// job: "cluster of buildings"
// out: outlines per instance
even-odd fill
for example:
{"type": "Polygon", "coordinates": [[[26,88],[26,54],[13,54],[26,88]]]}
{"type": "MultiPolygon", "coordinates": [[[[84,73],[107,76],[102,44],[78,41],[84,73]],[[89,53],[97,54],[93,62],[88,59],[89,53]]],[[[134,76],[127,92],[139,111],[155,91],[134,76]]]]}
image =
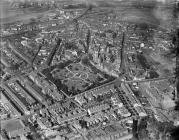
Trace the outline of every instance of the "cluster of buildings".
{"type": "Polygon", "coordinates": [[[28,122],[32,123],[33,124],[37,124],[37,126],[39,133],[43,136],[41,137],[52,139],[56,137],[64,139],[67,138],[71,139],[75,138],[79,136],[81,137],[80,134],[78,134],[76,129],[73,128],[72,124],[68,123],[70,124],[66,123],[78,118],[81,114],[79,114],[85,111],[83,110],[82,110],[76,105],[75,105],[73,101],[69,100],[70,101],[65,101],[62,103],[57,103],[48,107],[49,108],[41,109],[40,109],[39,113],[35,114],[28,118],[28,122]]]}
{"type": "Polygon", "coordinates": [[[173,110],[175,106],[174,99],[175,95],[172,94],[174,90],[169,84],[167,80],[162,80],[160,81],[154,81],[147,83],[140,83],[139,86],[139,91],[142,92],[147,99],[149,101],[147,101],[150,106],[148,106],[151,111],[152,109],[154,113],[155,111],[155,115],[154,115],[157,120],[162,122],[169,121],[177,121],[177,118],[170,117],[172,116],[166,112],[171,111],[173,110]]]}
{"type": "Polygon", "coordinates": [[[9,42],[9,47],[19,56],[28,64],[31,65],[32,63],[32,58],[30,57],[32,57],[30,53],[28,53],[29,49],[26,49],[28,48],[24,46],[19,42],[15,42],[17,41],[13,42],[9,42]]]}
{"type": "Polygon", "coordinates": [[[81,94],[75,96],[75,101],[77,102],[82,106],[93,101],[94,101],[95,98],[97,98],[97,96],[108,94],[110,94],[110,93],[115,91],[114,86],[115,85],[111,84],[107,83],[109,84],[103,85],[103,86],[92,89],[81,94]]]}
{"type": "Polygon", "coordinates": [[[37,122],[38,126],[43,130],[49,128],[58,128],[58,124],[64,124],[62,123],[66,122],[70,120],[73,120],[74,115],[83,112],[82,110],[78,108],[78,106],[73,103],[73,102],[69,100],[62,103],[56,103],[50,106],[47,107],[49,108],[40,109],[40,111],[36,114],[35,114],[30,118],[28,119],[32,122],[38,121],[37,122]]]}
{"type": "Polygon", "coordinates": [[[1,116],[2,120],[7,119],[8,119],[8,115],[12,118],[21,116],[21,114],[9,100],[10,99],[5,96],[4,95],[2,89],[1,92],[2,90],[1,98],[2,112],[1,116]]]}
{"type": "Polygon", "coordinates": [[[8,39],[2,42],[2,55],[0,63],[1,63],[2,67],[2,72],[3,70],[5,74],[8,74],[15,75],[15,73],[27,72],[30,71],[33,64],[34,51],[33,53],[32,50],[34,49],[30,47],[32,46],[25,46],[20,43],[20,41],[14,40],[16,41],[12,41],[12,39],[8,39]]]}
{"type": "Polygon", "coordinates": [[[18,115],[16,116],[19,116],[19,114],[24,115],[28,115],[38,109],[42,107],[43,103],[45,105],[46,103],[42,93],[40,93],[37,89],[33,87],[33,85],[27,82],[21,81],[19,77],[19,79],[15,79],[11,81],[5,82],[4,81],[1,85],[2,91],[2,95],[8,100],[10,105],[15,107],[14,112],[19,112],[17,113],[18,115]]]}
{"type": "MultiPolygon", "coordinates": [[[[82,118],[79,117],[80,121],[82,119],[84,124],[80,126],[80,129],[85,129],[80,131],[86,131],[87,132],[96,128],[98,130],[95,130],[101,132],[101,129],[107,125],[107,126],[113,122],[117,122],[130,121],[131,119],[135,119],[138,117],[143,117],[148,116],[146,112],[139,101],[135,96],[128,85],[124,85],[123,83],[121,87],[116,87],[113,82],[112,84],[107,85],[94,89],[85,92],[79,95],[76,95],[75,100],[77,102],[83,107],[85,108],[87,112],[86,112],[81,116],[82,118]],[[84,116],[83,117],[84,114],[89,114],[84,116]],[[100,100],[99,98],[101,98],[101,102],[100,100]]],[[[132,137],[130,131],[126,130],[124,136],[121,130],[117,132],[116,133],[116,139],[121,137],[121,140],[123,136],[129,137],[132,137]]],[[[108,136],[104,132],[100,135],[100,139],[101,139],[108,136]]],[[[94,135],[95,134],[89,134],[93,132],[89,132],[86,136],[90,139],[89,135],[94,135]]],[[[115,137],[114,135],[112,136],[109,133],[109,138],[108,139],[115,139],[115,138],[110,138],[110,137],[115,137]]],[[[95,139],[94,136],[91,136],[91,138],[95,139]]],[[[79,125],[81,124],[79,120],[79,125]]],[[[96,138],[97,139],[98,135],[96,138]]]]}
{"type": "MultiPolygon", "coordinates": [[[[13,70],[11,71],[15,70],[14,71],[18,69],[18,65],[21,63],[23,63],[23,59],[19,57],[17,53],[12,50],[9,46],[7,42],[2,42],[1,55],[1,65],[3,66],[2,69],[4,66],[4,70],[13,70]]],[[[21,67],[23,67],[22,65],[21,67]]]]}
{"type": "Polygon", "coordinates": [[[125,123],[118,123],[116,124],[112,124],[96,130],[94,130],[88,133],[87,138],[90,140],[116,140],[116,139],[119,140],[127,140],[132,138],[132,133],[130,129],[129,130],[127,129],[131,127],[126,128],[128,127],[125,126],[125,123]]]}
{"type": "Polygon", "coordinates": [[[30,114],[28,104],[25,104],[28,102],[21,102],[24,100],[21,99],[21,95],[18,95],[21,93],[18,93],[12,89],[13,88],[9,86],[10,84],[9,85],[5,84],[2,85],[4,86],[2,86],[5,91],[4,90],[4,95],[11,99],[17,106],[17,108],[22,112],[20,113],[26,114],[30,114]]]}
{"type": "MultiPolygon", "coordinates": [[[[158,121],[167,121],[172,119],[167,116],[167,113],[155,108],[165,107],[165,109],[172,110],[171,106],[173,102],[171,102],[173,88],[166,82],[161,81],[157,82],[136,83],[130,84],[121,80],[120,73],[120,69],[125,62],[125,78],[135,80],[146,79],[147,73],[143,67],[138,65],[137,54],[142,52],[143,49],[147,49],[154,50],[154,48],[146,44],[141,41],[141,36],[133,32],[136,27],[125,23],[119,23],[119,19],[108,10],[102,10],[94,9],[93,14],[87,14],[88,18],[80,18],[82,9],[74,10],[70,10],[70,7],[75,8],[76,5],[69,5],[68,4],[63,6],[63,10],[57,9],[48,13],[37,21],[35,20],[28,24],[19,23],[12,25],[8,25],[1,31],[3,32],[2,53],[0,64],[3,68],[1,73],[2,81],[0,87],[1,94],[0,107],[0,114],[3,124],[1,129],[3,133],[0,137],[4,139],[26,140],[30,140],[29,136],[40,136],[33,139],[46,140],[123,140],[131,140],[133,136],[133,120],[139,120],[148,116],[155,116],[158,121]],[[50,74],[55,78],[51,81],[44,71],[53,69],[56,64],[58,69],[50,74]],[[92,66],[87,69],[80,64],[84,58],[87,58],[92,66]],[[60,77],[65,77],[67,90],[63,92],[61,87],[63,82],[60,77]],[[71,93],[69,86],[71,90],[80,89],[85,90],[77,90],[74,96],[67,96],[71,93]],[[108,82],[107,76],[117,80],[108,82]],[[89,18],[94,16],[97,12],[98,18],[89,18]],[[136,96],[139,89],[140,95],[136,96]],[[104,77],[100,75],[101,73],[105,75],[104,77]],[[124,41],[124,32],[126,32],[125,37],[124,41]],[[123,51],[123,45],[126,50],[123,51]],[[66,69],[60,68],[61,66],[66,69]],[[60,83],[57,79],[61,80],[60,83]]],[[[52,1],[44,3],[40,2],[31,2],[27,5],[23,4],[19,5],[14,2],[14,7],[36,7],[47,8],[58,6],[59,2],[52,1]]]]}
{"type": "MultiPolygon", "coordinates": [[[[8,114],[8,110],[2,101],[0,103],[0,106],[1,110],[0,115],[2,120],[8,118],[9,112],[8,114]]],[[[2,100],[2,98],[0,99],[2,100]]]]}
{"type": "MultiPolygon", "coordinates": [[[[56,137],[67,138],[67,137],[71,140],[75,137],[80,136],[77,138],[85,137],[89,139],[93,138],[95,139],[99,138],[102,139],[108,137],[108,139],[128,139],[132,138],[132,119],[143,117],[147,115],[141,104],[135,96],[130,88],[127,84],[123,84],[120,86],[116,83],[112,82],[96,88],[92,89],[80,94],[75,96],[71,101],[64,101],[64,103],[57,103],[46,107],[48,108],[41,109],[40,107],[38,113],[32,111],[35,103],[41,100],[34,97],[35,92],[32,95],[32,89],[30,92],[28,87],[26,88],[27,81],[22,85],[18,81],[20,78],[2,86],[4,94],[2,95],[10,101],[12,100],[17,106],[17,113],[20,109],[25,115],[30,115],[28,121],[33,124],[37,124],[38,131],[41,132],[42,137],[47,137],[52,139],[51,136],[56,137]],[[59,127],[65,126],[66,125],[72,129],[72,132],[70,133],[59,132],[59,127]],[[107,132],[109,126],[111,131],[107,132]],[[125,122],[129,122],[128,126],[125,122]],[[95,135],[98,131],[99,135],[95,135]],[[120,127],[120,131],[118,131],[120,127]]],[[[40,87],[40,83],[37,83],[37,77],[33,79],[32,78],[37,75],[33,73],[30,79],[40,87]]],[[[15,112],[15,110],[12,111],[15,112]]]]}
{"type": "MultiPolygon", "coordinates": [[[[119,45],[118,48],[115,46],[113,46],[113,42],[111,45],[111,41],[107,41],[105,42],[106,39],[99,38],[99,39],[94,37],[94,40],[91,42],[94,42],[89,49],[89,52],[92,56],[92,62],[100,69],[106,72],[111,75],[118,77],[119,70],[121,62],[120,49],[119,45]]],[[[119,41],[118,43],[120,43],[119,41]]]]}
{"type": "Polygon", "coordinates": [[[39,72],[39,73],[34,71],[30,73],[29,76],[30,79],[41,88],[42,88],[42,93],[47,94],[50,96],[55,100],[59,101],[63,99],[63,95],[59,93],[58,89],[57,89],[56,85],[46,78],[43,74],[39,72]]]}
{"type": "Polygon", "coordinates": [[[19,76],[9,81],[2,82],[1,87],[2,92],[2,96],[8,100],[5,100],[5,104],[7,104],[6,101],[8,102],[8,106],[15,106],[11,108],[16,114],[17,117],[21,115],[28,115],[39,109],[44,105],[46,106],[52,103],[47,101],[51,100],[49,99],[56,101],[61,101],[63,98],[63,94],[58,92],[57,88],[56,87],[53,83],[48,80],[42,75],[39,76],[39,73],[37,76],[35,73],[31,73],[30,75],[29,73],[29,77],[23,76],[19,76]],[[37,78],[38,76],[38,80],[37,78]]]}
{"type": "Polygon", "coordinates": [[[34,1],[30,0],[26,0],[28,1],[22,1],[21,3],[17,2],[14,2],[10,5],[12,5],[12,8],[44,8],[49,7],[49,8],[54,6],[55,2],[55,0],[51,1],[49,1],[47,0],[42,2],[41,0],[34,1]]]}
{"type": "MultiPolygon", "coordinates": [[[[49,13],[44,17],[43,17],[37,21],[33,21],[33,19],[30,23],[26,24],[19,22],[15,24],[9,24],[5,25],[1,32],[2,32],[2,37],[3,39],[6,43],[4,49],[5,47],[6,52],[3,51],[3,58],[1,63],[6,66],[11,66],[14,64],[11,64],[9,59],[11,59],[14,61],[18,60],[18,64],[21,61],[18,58],[25,62],[26,64],[23,65],[32,65],[33,61],[35,52],[36,53],[38,52],[36,60],[35,62],[39,63],[37,64],[42,64],[44,60],[46,60],[52,44],[54,38],[61,35],[62,38],[64,35],[64,33],[57,33],[57,35],[53,34],[56,32],[51,32],[52,28],[65,20],[65,19],[72,18],[76,15],[78,14],[78,12],[73,14],[69,12],[65,12],[62,10],[57,10],[57,13],[49,13]],[[39,42],[37,38],[34,36],[39,35],[44,37],[45,39],[46,37],[45,42],[47,43],[41,42],[39,42]],[[42,44],[42,46],[38,53],[39,44],[42,44]],[[52,34],[52,38],[47,37],[52,34]],[[28,41],[31,43],[24,43],[28,41]],[[34,45],[33,42],[37,42],[34,45]],[[51,31],[49,32],[46,30],[50,30],[51,31]],[[27,44],[32,44],[33,45],[29,45],[27,44]],[[7,57],[9,56],[10,58],[7,57]]],[[[42,5],[42,2],[38,2],[41,3],[42,5]]],[[[32,6],[33,8],[33,3],[32,6]]]]}

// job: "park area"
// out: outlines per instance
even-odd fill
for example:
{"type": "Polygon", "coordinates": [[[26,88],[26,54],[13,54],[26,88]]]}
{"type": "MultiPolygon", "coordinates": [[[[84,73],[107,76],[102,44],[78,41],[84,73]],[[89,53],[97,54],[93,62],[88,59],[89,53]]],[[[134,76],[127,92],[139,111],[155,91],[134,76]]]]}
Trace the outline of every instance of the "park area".
{"type": "Polygon", "coordinates": [[[55,68],[51,73],[53,78],[61,80],[62,84],[66,86],[67,86],[69,91],[76,91],[80,92],[84,91],[90,86],[96,82],[98,81],[98,82],[102,83],[106,81],[106,80],[103,76],[98,73],[96,74],[90,69],[80,63],[73,63],[62,69],[55,68]]]}
{"type": "Polygon", "coordinates": [[[58,65],[52,68],[43,70],[44,75],[45,75],[56,85],[58,89],[64,92],[69,96],[73,96],[83,92],[90,89],[94,88],[103,84],[109,82],[113,80],[114,79],[93,67],[92,69],[90,66],[89,66],[82,64],[81,60],[80,62],[71,62],[67,64],[58,65]]]}

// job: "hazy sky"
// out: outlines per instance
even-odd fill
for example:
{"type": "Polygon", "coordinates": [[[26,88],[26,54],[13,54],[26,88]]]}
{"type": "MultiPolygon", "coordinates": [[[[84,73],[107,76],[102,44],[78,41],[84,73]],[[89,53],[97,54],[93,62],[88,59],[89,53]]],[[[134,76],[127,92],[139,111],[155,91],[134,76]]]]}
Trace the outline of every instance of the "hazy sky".
{"type": "MultiPolygon", "coordinates": [[[[149,12],[153,12],[148,14],[151,15],[151,14],[161,22],[161,24],[163,24],[167,22],[172,13],[169,12],[171,11],[166,11],[166,9],[161,6],[166,5],[163,3],[173,2],[176,0],[144,0],[142,1],[149,2],[154,1],[154,4],[153,11],[147,11],[149,12]],[[156,3],[156,1],[160,2],[162,3],[156,3]]],[[[11,11],[9,6],[12,2],[13,1],[28,1],[28,0],[0,0],[1,18],[0,18],[1,20],[7,18],[14,18],[21,16],[23,13],[24,12],[19,10],[17,11],[11,11]],[[8,1],[9,1],[11,2],[9,3],[8,1]]],[[[71,1],[82,2],[88,4],[93,4],[97,6],[100,6],[100,2],[101,4],[102,2],[111,4],[114,1],[128,1],[133,2],[135,1],[140,2],[143,0],[69,0],[67,1],[71,1]]],[[[126,11],[127,15],[134,16],[132,15],[136,16],[135,14],[141,15],[145,16],[145,13],[139,13],[141,12],[140,10],[136,8],[135,11],[137,12],[133,13],[129,11],[126,11]]],[[[30,0],[33,1],[37,1],[35,0],[30,0]]],[[[146,12],[146,16],[148,15],[146,12]]],[[[58,0],[60,1],[62,0],[58,0]]]]}

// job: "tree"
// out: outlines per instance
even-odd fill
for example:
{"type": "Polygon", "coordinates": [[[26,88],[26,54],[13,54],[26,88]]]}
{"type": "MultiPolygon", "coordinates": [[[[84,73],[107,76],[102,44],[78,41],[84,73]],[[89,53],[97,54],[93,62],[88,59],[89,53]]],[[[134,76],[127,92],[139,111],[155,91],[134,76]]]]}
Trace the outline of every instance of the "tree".
{"type": "Polygon", "coordinates": [[[179,138],[179,132],[178,134],[179,130],[179,127],[178,127],[174,129],[173,129],[171,133],[171,136],[172,140],[178,140],[179,138]]]}
{"type": "Polygon", "coordinates": [[[91,33],[89,29],[88,29],[86,37],[86,53],[88,53],[89,47],[91,40],[91,33]]]}
{"type": "Polygon", "coordinates": [[[83,120],[79,120],[79,122],[82,128],[87,128],[87,122],[83,120]]]}

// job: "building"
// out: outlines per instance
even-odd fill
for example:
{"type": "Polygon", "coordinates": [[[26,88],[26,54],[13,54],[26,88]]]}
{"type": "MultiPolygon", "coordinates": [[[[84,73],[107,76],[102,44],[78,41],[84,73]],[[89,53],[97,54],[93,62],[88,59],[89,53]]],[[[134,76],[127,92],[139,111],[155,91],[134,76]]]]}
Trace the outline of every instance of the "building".
{"type": "Polygon", "coordinates": [[[102,104],[100,105],[99,105],[92,107],[88,109],[88,113],[91,114],[95,113],[100,112],[103,110],[106,110],[110,108],[111,107],[107,104],[102,104]]]}
{"type": "Polygon", "coordinates": [[[1,101],[0,102],[0,111],[1,109],[0,114],[0,119],[2,120],[7,118],[8,116],[8,112],[5,108],[1,101]]]}
{"type": "Polygon", "coordinates": [[[6,51],[11,55],[11,59],[12,59],[17,63],[24,61],[13,52],[12,51],[9,47],[6,47],[6,51]]]}
{"type": "Polygon", "coordinates": [[[75,96],[75,101],[77,101],[81,106],[85,103],[87,103],[87,102],[83,96],[82,95],[79,95],[75,96]]]}
{"type": "Polygon", "coordinates": [[[43,97],[35,90],[37,89],[34,89],[32,85],[29,85],[31,84],[27,82],[25,83],[25,87],[29,92],[31,94],[33,94],[31,95],[41,103],[45,102],[44,101],[43,97]]]}
{"type": "Polygon", "coordinates": [[[2,91],[1,97],[1,101],[4,106],[5,109],[8,110],[9,114],[10,112],[11,117],[17,117],[21,116],[20,112],[13,106],[4,94],[2,91]]]}
{"type": "Polygon", "coordinates": [[[22,94],[23,92],[24,97],[25,95],[26,101],[29,101],[27,102],[31,105],[35,103],[36,102],[33,97],[30,96],[28,92],[27,94],[27,92],[23,86],[21,85],[19,81],[15,81],[15,84],[20,91],[22,94]]]}
{"type": "Polygon", "coordinates": [[[119,124],[120,125],[112,124],[114,125],[110,125],[103,128],[99,128],[92,131],[88,133],[86,137],[88,138],[86,139],[93,140],[129,140],[133,137],[132,133],[127,130],[127,128],[126,128],[119,124]]]}
{"type": "Polygon", "coordinates": [[[133,136],[131,132],[130,134],[125,135],[117,139],[118,140],[131,140],[133,136]]]}
{"type": "Polygon", "coordinates": [[[32,60],[26,55],[23,53],[25,52],[23,52],[14,46],[12,46],[14,45],[9,42],[9,46],[13,51],[13,52],[19,56],[25,61],[29,64],[31,65],[32,64],[32,60]]]}
{"type": "Polygon", "coordinates": [[[102,113],[103,112],[98,112],[100,113],[97,113],[89,117],[85,116],[84,119],[87,123],[87,125],[88,127],[95,124],[102,122],[107,119],[108,119],[108,116],[107,115],[102,113]]]}
{"type": "Polygon", "coordinates": [[[29,76],[30,79],[34,82],[41,88],[42,88],[42,93],[45,94],[49,95],[54,99],[59,101],[62,100],[63,97],[62,94],[60,94],[56,86],[50,81],[41,73],[33,72],[31,72],[29,76]]]}
{"type": "Polygon", "coordinates": [[[61,124],[67,121],[73,120],[81,117],[87,115],[87,112],[83,110],[79,109],[75,109],[77,110],[74,110],[70,112],[63,114],[59,116],[58,116],[57,120],[59,124],[61,124]]]}
{"type": "Polygon", "coordinates": [[[111,97],[111,101],[114,107],[115,106],[122,107],[123,105],[123,104],[116,94],[114,95],[116,96],[111,97]]]}
{"type": "Polygon", "coordinates": [[[118,115],[119,114],[123,117],[127,117],[131,116],[131,114],[123,105],[121,108],[120,106],[117,110],[118,115]]]}
{"type": "Polygon", "coordinates": [[[81,93],[86,96],[88,95],[86,94],[92,94],[93,97],[98,97],[96,96],[107,94],[111,92],[115,92],[116,91],[114,87],[114,81],[107,83],[103,85],[92,89],[84,92],[85,93],[81,93]]]}
{"type": "Polygon", "coordinates": [[[132,94],[133,96],[133,93],[128,84],[121,83],[121,87],[123,91],[127,94],[132,94]]]}
{"type": "Polygon", "coordinates": [[[127,95],[126,97],[129,99],[130,103],[134,108],[137,112],[139,116],[142,116],[140,117],[145,116],[147,115],[147,114],[143,108],[140,102],[136,97],[130,88],[128,84],[123,84],[122,82],[121,86],[124,91],[127,95]]]}
{"type": "Polygon", "coordinates": [[[4,88],[6,92],[4,92],[6,95],[7,96],[11,99],[9,100],[13,100],[11,101],[14,102],[15,106],[16,104],[19,110],[20,110],[25,114],[30,114],[29,110],[20,100],[14,93],[10,87],[8,85],[4,84],[3,83],[3,88],[4,88]]]}
{"type": "Polygon", "coordinates": [[[0,59],[2,64],[6,66],[7,67],[11,67],[11,64],[8,59],[4,52],[2,52],[1,55],[1,59],[0,59]]]}
{"type": "Polygon", "coordinates": [[[144,111],[143,107],[139,106],[135,106],[135,109],[140,117],[144,117],[148,115],[147,114],[145,110],[144,111]]]}

